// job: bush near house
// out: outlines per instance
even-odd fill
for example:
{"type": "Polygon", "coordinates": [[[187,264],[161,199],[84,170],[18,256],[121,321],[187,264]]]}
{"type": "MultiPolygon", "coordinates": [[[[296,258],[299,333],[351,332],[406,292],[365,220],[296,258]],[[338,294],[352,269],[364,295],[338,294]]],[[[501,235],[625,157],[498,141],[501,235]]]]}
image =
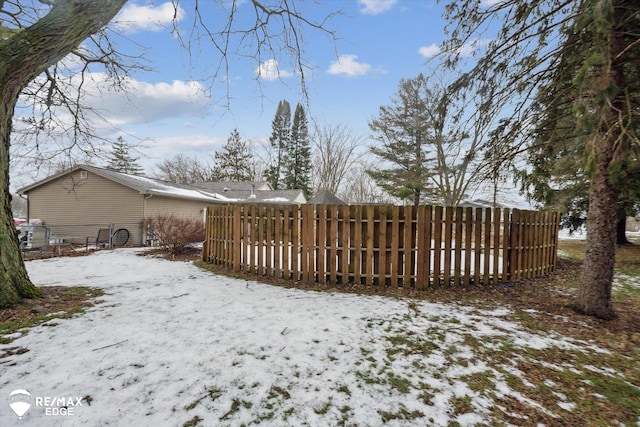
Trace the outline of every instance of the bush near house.
{"type": "Polygon", "coordinates": [[[192,244],[204,242],[205,234],[205,228],[202,220],[185,217],[181,217],[171,214],[164,214],[148,218],[143,220],[142,224],[147,233],[148,238],[156,242],[161,249],[173,255],[178,255],[186,253],[192,244]]]}

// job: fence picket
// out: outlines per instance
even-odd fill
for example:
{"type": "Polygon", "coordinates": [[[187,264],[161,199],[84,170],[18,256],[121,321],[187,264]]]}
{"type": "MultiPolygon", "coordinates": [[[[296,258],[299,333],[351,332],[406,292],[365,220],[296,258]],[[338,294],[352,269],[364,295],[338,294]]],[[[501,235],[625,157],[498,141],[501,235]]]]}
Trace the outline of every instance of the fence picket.
{"type": "Polygon", "coordinates": [[[291,260],[292,280],[297,281],[301,281],[301,260],[303,252],[302,253],[300,234],[300,209],[293,208],[292,214],[291,255],[291,260]]]}
{"type": "Polygon", "coordinates": [[[429,267],[429,259],[428,255],[431,251],[430,241],[428,244],[426,239],[428,234],[427,229],[430,228],[430,218],[427,218],[428,206],[419,206],[417,209],[417,267],[415,285],[416,290],[423,290],[428,287],[429,267]]]}
{"type": "Polygon", "coordinates": [[[316,264],[314,269],[314,273],[317,274],[318,279],[317,280],[318,283],[326,283],[326,276],[322,273],[327,271],[326,262],[326,254],[327,244],[326,240],[327,236],[327,224],[326,205],[316,205],[317,227],[317,244],[315,252],[316,254],[316,264]]]}
{"type": "Polygon", "coordinates": [[[349,276],[350,268],[350,264],[349,257],[350,253],[349,248],[351,247],[350,238],[350,210],[348,205],[344,205],[339,208],[341,216],[340,226],[342,227],[338,237],[341,254],[341,263],[338,269],[341,273],[341,284],[345,285],[351,282],[349,276]]]}
{"type": "Polygon", "coordinates": [[[487,208],[484,212],[483,231],[484,231],[483,236],[483,253],[484,257],[483,261],[483,283],[488,284],[490,279],[490,272],[491,250],[491,232],[492,210],[487,208]]]}
{"type": "Polygon", "coordinates": [[[467,207],[464,211],[464,237],[465,241],[464,245],[465,249],[463,285],[467,286],[471,284],[471,264],[472,260],[471,256],[473,251],[471,250],[472,246],[473,226],[473,208],[467,207]]]}
{"type": "Polygon", "coordinates": [[[401,260],[399,252],[400,234],[399,235],[400,225],[400,206],[393,206],[392,209],[391,240],[391,248],[390,259],[391,263],[390,276],[390,286],[397,288],[399,283],[398,280],[399,274],[402,274],[400,267],[401,260]]]}
{"type": "Polygon", "coordinates": [[[413,231],[413,215],[414,211],[413,206],[409,205],[404,208],[405,217],[404,242],[404,265],[403,288],[408,289],[412,288],[411,281],[412,275],[414,274],[415,264],[414,250],[415,246],[415,234],[413,231]]]}
{"type": "Polygon", "coordinates": [[[433,225],[434,235],[433,239],[434,257],[434,269],[433,277],[434,285],[437,287],[441,286],[441,273],[442,229],[442,221],[443,207],[437,206],[434,210],[434,220],[433,225]]]}
{"type": "Polygon", "coordinates": [[[453,241],[454,251],[454,286],[461,286],[461,271],[462,261],[463,239],[463,220],[462,216],[463,210],[461,207],[456,208],[454,213],[455,215],[455,236],[453,241]]]}
{"type": "Polygon", "coordinates": [[[386,286],[386,277],[388,273],[387,250],[387,234],[388,222],[387,207],[380,207],[379,226],[379,233],[375,233],[379,237],[378,246],[378,261],[373,264],[378,266],[378,285],[383,287],[386,286]]]}

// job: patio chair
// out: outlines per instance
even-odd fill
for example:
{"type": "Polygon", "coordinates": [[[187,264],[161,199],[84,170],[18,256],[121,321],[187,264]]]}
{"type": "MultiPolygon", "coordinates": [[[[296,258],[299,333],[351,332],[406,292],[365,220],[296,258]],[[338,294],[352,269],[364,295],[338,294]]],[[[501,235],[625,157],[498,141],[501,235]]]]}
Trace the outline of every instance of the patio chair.
{"type": "Polygon", "coordinates": [[[24,232],[28,233],[27,235],[27,239],[20,242],[20,248],[24,256],[28,252],[34,252],[38,251],[42,253],[42,252],[46,251],[48,244],[47,231],[45,227],[31,227],[24,232]]]}
{"type": "Polygon", "coordinates": [[[96,247],[100,246],[105,247],[109,246],[111,242],[110,241],[110,230],[111,229],[108,228],[104,229],[100,229],[98,230],[98,234],[95,241],[96,247]]]}

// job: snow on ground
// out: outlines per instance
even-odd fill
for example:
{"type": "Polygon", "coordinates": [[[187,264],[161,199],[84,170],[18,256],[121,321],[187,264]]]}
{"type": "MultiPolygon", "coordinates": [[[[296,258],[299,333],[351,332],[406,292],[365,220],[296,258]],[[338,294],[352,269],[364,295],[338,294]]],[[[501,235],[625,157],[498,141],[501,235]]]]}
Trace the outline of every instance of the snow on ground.
{"type": "Polygon", "coordinates": [[[556,418],[576,405],[558,395],[557,406],[547,408],[510,388],[506,376],[521,375],[513,365],[498,371],[473,345],[479,342],[497,352],[505,339],[511,348],[558,348],[573,351],[597,352],[602,350],[552,333],[534,334],[505,319],[509,309],[486,311],[455,304],[437,304],[358,295],[295,290],[214,275],[188,263],[138,256],[135,248],[98,252],[89,256],[32,261],[27,264],[32,279],[39,285],[85,285],[103,288],[106,294],[82,316],[47,322],[1,348],[20,346],[30,351],[0,359],[0,426],[96,425],[107,426],[182,426],[190,420],[203,420],[199,425],[234,426],[255,424],[281,426],[356,424],[360,426],[403,425],[493,424],[490,411],[500,397],[510,397],[556,418]],[[5,402],[16,389],[27,390],[36,400],[20,421],[5,402]],[[37,397],[71,397],[72,416],[49,415],[56,406],[36,406],[37,397]],[[494,384],[488,392],[469,387],[472,376],[485,376],[494,384]],[[453,410],[455,402],[466,402],[465,410],[453,410]],[[81,397],[83,406],[72,405],[81,397]]]}

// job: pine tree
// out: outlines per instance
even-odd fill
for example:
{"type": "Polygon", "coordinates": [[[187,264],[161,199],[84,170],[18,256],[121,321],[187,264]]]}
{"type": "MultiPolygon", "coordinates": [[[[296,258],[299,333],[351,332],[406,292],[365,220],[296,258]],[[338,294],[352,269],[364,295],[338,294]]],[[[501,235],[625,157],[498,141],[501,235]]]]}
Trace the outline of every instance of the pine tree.
{"type": "Polygon", "coordinates": [[[120,172],[128,174],[141,176],[144,175],[142,167],[137,162],[138,158],[133,158],[129,152],[130,147],[120,135],[117,140],[113,145],[113,151],[112,151],[106,168],[113,171],[120,172]]]}
{"type": "Polygon", "coordinates": [[[621,196],[622,160],[630,156],[628,147],[638,142],[635,125],[638,121],[637,95],[640,91],[636,69],[639,62],[638,29],[640,22],[640,5],[637,0],[585,0],[570,2],[515,0],[494,3],[490,7],[476,0],[458,0],[447,3],[445,17],[454,25],[446,29],[450,36],[441,49],[449,54],[445,63],[452,69],[463,59],[463,43],[486,36],[486,29],[496,29],[496,23],[502,20],[501,27],[471,70],[465,73],[459,82],[481,92],[490,86],[503,88],[495,96],[493,102],[501,105],[503,120],[489,143],[505,146],[504,152],[516,156],[531,136],[532,127],[541,115],[532,99],[534,93],[547,110],[557,102],[569,104],[558,112],[571,114],[567,116],[553,114],[548,126],[557,127],[569,123],[575,128],[574,141],[586,140],[584,169],[589,180],[586,251],[574,307],[579,312],[605,319],[616,317],[611,302],[616,244],[618,203],[621,196]]]}
{"type": "Polygon", "coordinates": [[[369,127],[374,133],[374,138],[382,144],[369,148],[372,153],[389,166],[385,169],[367,171],[377,184],[392,196],[411,201],[416,206],[423,202],[425,198],[433,196],[434,192],[431,178],[434,173],[428,165],[432,158],[429,146],[433,141],[432,131],[435,126],[428,103],[433,97],[427,86],[427,78],[421,73],[416,79],[404,79],[400,81],[398,92],[390,105],[381,107],[378,117],[369,122],[369,127]]]}
{"type": "Polygon", "coordinates": [[[284,188],[284,167],[286,147],[289,143],[291,128],[291,111],[289,102],[286,99],[279,102],[272,124],[272,134],[269,139],[271,150],[271,161],[264,174],[265,178],[270,184],[274,190],[280,189],[284,188]]]}
{"type": "Polygon", "coordinates": [[[237,129],[234,129],[228,139],[226,144],[222,146],[223,151],[215,153],[213,172],[213,179],[220,181],[229,181],[233,182],[252,181],[254,178],[252,172],[252,166],[251,164],[252,154],[246,142],[241,138],[237,129]]]}
{"type": "Polygon", "coordinates": [[[310,139],[306,114],[302,105],[297,104],[290,133],[290,138],[286,146],[285,155],[286,163],[284,169],[284,184],[286,189],[298,189],[302,190],[307,198],[311,195],[311,156],[310,139]]]}

